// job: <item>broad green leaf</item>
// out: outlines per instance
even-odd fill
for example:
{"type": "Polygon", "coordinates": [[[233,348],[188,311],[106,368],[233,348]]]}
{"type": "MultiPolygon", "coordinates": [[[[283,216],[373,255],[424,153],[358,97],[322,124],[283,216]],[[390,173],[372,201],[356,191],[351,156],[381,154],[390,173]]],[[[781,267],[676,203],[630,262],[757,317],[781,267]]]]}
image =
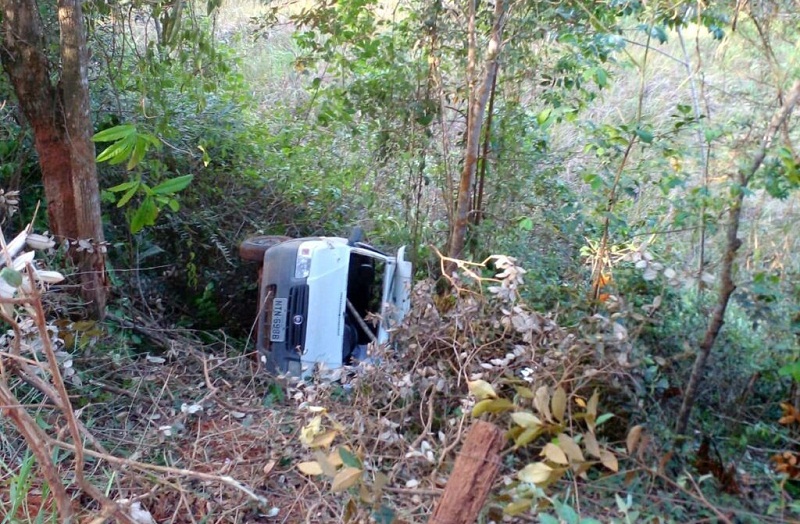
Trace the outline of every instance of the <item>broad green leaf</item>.
{"type": "Polygon", "coordinates": [[[339,447],[338,451],[341,458],[343,464],[349,467],[356,468],[363,468],[362,464],[358,457],[352,453],[344,447],[339,447]]]}
{"type": "Polygon", "coordinates": [[[600,426],[601,425],[605,422],[614,417],[614,413],[606,413],[599,416],[596,421],[596,426],[600,426]]]}
{"type": "Polygon", "coordinates": [[[547,122],[547,121],[551,114],[552,110],[552,108],[546,108],[539,113],[538,112],[537,118],[537,122],[540,126],[547,122]]]}
{"type": "Polygon", "coordinates": [[[133,234],[137,233],[143,229],[146,226],[154,225],[156,219],[158,215],[158,210],[153,199],[151,197],[147,197],[142,202],[132,217],[130,227],[133,234]]]}
{"type": "Polygon", "coordinates": [[[601,89],[606,87],[608,84],[608,76],[605,70],[601,67],[597,67],[594,71],[594,79],[597,84],[601,89]]]}
{"type": "Polygon", "coordinates": [[[144,156],[148,148],[148,141],[141,136],[137,138],[135,145],[126,165],[126,169],[130,170],[140,163],[144,156]]]}
{"type": "Polygon", "coordinates": [[[132,134],[114,143],[99,154],[96,160],[98,162],[107,162],[111,165],[115,165],[123,162],[127,159],[136,143],[136,138],[132,134]]]}
{"type": "Polygon", "coordinates": [[[127,191],[132,187],[136,186],[140,183],[140,179],[135,179],[125,182],[107,189],[107,191],[114,192],[114,193],[119,192],[127,191]]]}
{"type": "Polygon", "coordinates": [[[529,444],[535,440],[538,436],[542,434],[544,428],[540,427],[536,427],[528,428],[524,429],[515,439],[515,448],[523,447],[529,444]]]}
{"type": "Polygon", "coordinates": [[[97,142],[113,142],[129,136],[136,133],[136,127],[131,124],[124,124],[116,126],[104,130],[97,133],[92,137],[92,141],[97,142]]]}
{"type": "Polygon", "coordinates": [[[535,484],[543,484],[547,482],[554,469],[542,462],[528,464],[528,465],[518,472],[518,478],[524,482],[535,484]]]}
{"type": "Polygon", "coordinates": [[[122,207],[129,202],[134,195],[135,195],[139,188],[140,182],[137,180],[135,184],[128,189],[128,190],[122,197],[117,204],[118,208],[122,207]]]}
{"type": "Polygon", "coordinates": [[[654,136],[652,132],[640,128],[636,130],[636,134],[642,142],[649,144],[653,142],[654,136]]]}
{"type": "Polygon", "coordinates": [[[165,181],[152,188],[153,194],[166,195],[171,195],[184,189],[192,182],[194,175],[190,174],[176,177],[165,181]]]}

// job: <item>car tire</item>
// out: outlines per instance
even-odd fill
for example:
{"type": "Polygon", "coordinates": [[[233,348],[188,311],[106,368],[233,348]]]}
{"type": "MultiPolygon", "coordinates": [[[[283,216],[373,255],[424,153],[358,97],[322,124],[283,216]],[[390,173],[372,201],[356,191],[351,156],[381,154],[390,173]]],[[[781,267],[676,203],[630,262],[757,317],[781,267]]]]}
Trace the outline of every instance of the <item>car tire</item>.
{"type": "Polygon", "coordinates": [[[239,254],[242,259],[250,261],[263,262],[264,254],[269,248],[286,241],[291,240],[292,237],[276,235],[262,235],[248,238],[241,243],[239,247],[239,254]]]}

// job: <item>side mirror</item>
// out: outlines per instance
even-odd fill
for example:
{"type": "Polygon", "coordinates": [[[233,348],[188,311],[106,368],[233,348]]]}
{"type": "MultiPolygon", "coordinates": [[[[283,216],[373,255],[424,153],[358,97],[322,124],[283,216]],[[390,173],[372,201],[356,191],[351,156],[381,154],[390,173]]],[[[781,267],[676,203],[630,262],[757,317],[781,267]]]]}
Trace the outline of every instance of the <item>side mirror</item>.
{"type": "Polygon", "coordinates": [[[354,227],[348,240],[348,246],[355,246],[359,242],[360,242],[363,236],[363,229],[359,226],[354,227]]]}

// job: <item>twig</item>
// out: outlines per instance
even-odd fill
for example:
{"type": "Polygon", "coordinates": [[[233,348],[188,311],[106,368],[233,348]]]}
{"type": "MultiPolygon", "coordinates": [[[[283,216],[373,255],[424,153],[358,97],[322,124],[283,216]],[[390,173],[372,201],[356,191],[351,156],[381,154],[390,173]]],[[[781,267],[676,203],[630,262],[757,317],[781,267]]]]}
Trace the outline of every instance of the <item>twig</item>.
{"type": "MultiPolygon", "coordinates": [[[[185,469],[149,464],[129,459],[118,457],[105,453],[98,452],[88,449],[84,450],[85,455],[104,460],[111,463],[125,466],[144,471],[150,471],[168,474],[179,475],[194,478],[199,480],[222,483],[232,487],[240,491],[245,494],[253,500],[266,507],[269,503],[266,498],[262,497],[240,482],[230,476],[224,475],[216,475],[185,469]]],[[[48,437],[50,444],[66,450],[75,451],[75,446],[71,444],[48,437]]]]}

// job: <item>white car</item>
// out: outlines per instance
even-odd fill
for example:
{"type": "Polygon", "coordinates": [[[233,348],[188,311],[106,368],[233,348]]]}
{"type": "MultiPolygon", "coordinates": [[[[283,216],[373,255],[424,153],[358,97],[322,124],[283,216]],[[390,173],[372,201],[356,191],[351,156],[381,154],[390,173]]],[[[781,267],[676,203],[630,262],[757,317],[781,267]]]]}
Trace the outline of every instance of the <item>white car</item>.
{"type": "Polygon", "coordinates": [[[249,238],[239,247],[242,258],[261,262],[259,307],[257,321],[257,350],[271,373],[308,376],[317,364],[327,369],[336,369],[368,358],[367,347],[372,342],[382,344],[388,342],[388,330],[400,323],[409,310],[412,264],[404,259],[405,247],[401,248],[395,256],[390,256],[369,245],[359,241],[360,234],[357,230],[351,239],[336,237],[313,237],[297,239],[267,236],[249,238]]]}

